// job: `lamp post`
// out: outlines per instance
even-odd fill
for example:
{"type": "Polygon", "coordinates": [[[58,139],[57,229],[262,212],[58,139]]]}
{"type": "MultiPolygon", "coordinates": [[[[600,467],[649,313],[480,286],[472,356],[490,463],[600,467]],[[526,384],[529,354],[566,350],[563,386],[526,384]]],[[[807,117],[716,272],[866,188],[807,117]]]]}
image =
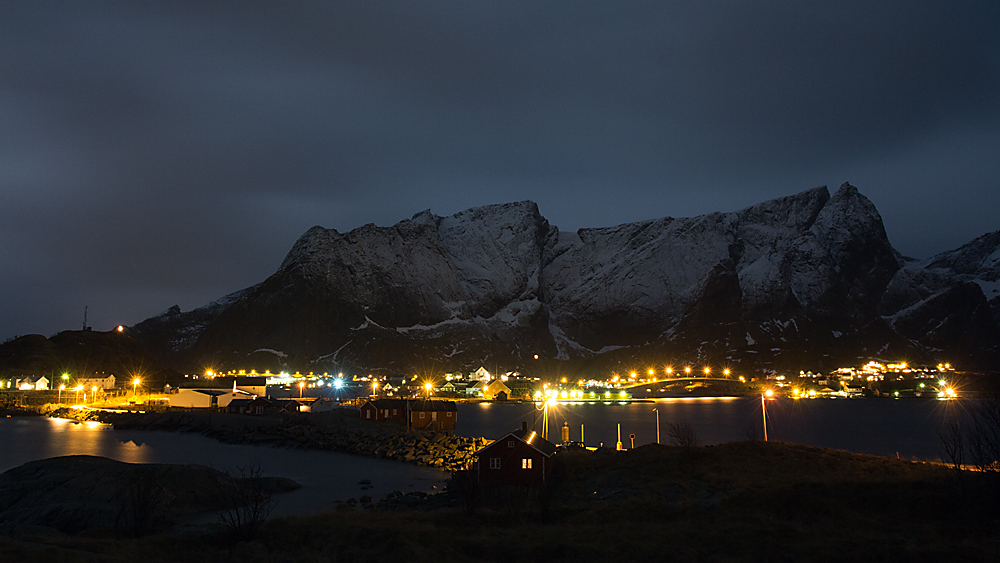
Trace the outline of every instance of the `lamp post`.
{"type": "Polygon", "coordinates": [[[660,442],[660,430],[659,415],[658,410],[659,409],[655,408],[653,410],[656,415],[656,443],[659,444],[660,442]]]}
{"type": "Polygon", "coordinates": [[[74,388],[76,392],[76,403],[79,403],[79,394],[81,390],[83,390],[83,384],[79,384],[74,388]]]}
{"type": "Polygon", "coordinates": [[[96,396],[98,388],[96,385],[92,387],[92,403],[96,403],[96,396]]]}
{"type": "Polygon", "coordinates": [[[304,382],[299,382],[298,386],[300,390],[300,399],[302,399],[303,394],[304,382]]]}
{"type": "Polygon", "coordinates": [[[427,397],[429,400],[433,386],[430,382],[426,382],[424,386],[425,389],[427,394],[427,397]]]}
{"type": "Polygon", "coordinates": [[[765,396],[769,398],[773,397],[774,391],[768,388],[761,396],[762,415],[763,423],[763,430],[764,438],[765,442],[768,441],[767,426],[767,422],[765,400],[765,396]]]}
{"type": "Polygon", "coordinates": [[[373,381],[372,386],[372,391],[373,397],[377,398],[378,388],[378,381],[373,381]]]}
{"type": "Polygon", "coordinates": [[[65,384],[60,384],[58,389],[59,389],[58,397],[59,395],[58,401],[61,405],[61,394],[62,392],[65,388],[65,384]]]}
{"type": "Polygon", "coordinates": [[[136,378],[133,381],[133,401],[137,403],[138,403],[137,394],[137,386],[141,383],[140,379],[136,378]]]}

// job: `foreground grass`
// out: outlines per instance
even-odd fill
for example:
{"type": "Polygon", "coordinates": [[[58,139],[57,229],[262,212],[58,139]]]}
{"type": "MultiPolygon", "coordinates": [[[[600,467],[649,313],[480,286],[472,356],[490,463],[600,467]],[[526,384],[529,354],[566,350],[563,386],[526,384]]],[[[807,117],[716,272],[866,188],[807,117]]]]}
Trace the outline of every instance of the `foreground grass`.
{"type": "Polygon", "coordinates": [[[1000,551],[995,490],[967,474],[962,482],[944,467],[786,444],[746,443],[687,449],[651,445],[631,451],[571,455],[564,458],[556,483],[543,497],[476,507],[475,511],[461,501],[437,510],[341,510],[318,516],[274,520],[254,542],[231,543],[220,533],[159,535],[138,539],[122,539],[107,531],[74,536],[30,535],[0,538],[0,561],[303,561],[604,561],[609,559],[651,561],[992,561],[1000,551]]]}

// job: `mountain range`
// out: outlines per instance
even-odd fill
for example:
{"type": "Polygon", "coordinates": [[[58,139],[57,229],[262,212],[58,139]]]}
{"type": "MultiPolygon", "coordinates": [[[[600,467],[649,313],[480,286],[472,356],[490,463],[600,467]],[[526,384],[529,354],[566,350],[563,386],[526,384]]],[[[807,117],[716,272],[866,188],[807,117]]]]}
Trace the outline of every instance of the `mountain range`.
{"type": "Polygon", "coordinates": [[[904,257],[891,246],[876,207],[853,186],[844,183],[833,195],[823,186],[739,210],[684,218],[668,217],[567,233],[550,224],[532,201],[490,205],[443,217],[425,211],[389,227],[366,225],[346,233],[315,226],[297,240],[276,272],[265,280],[198,309],[182,313],[178,306],[129,328],[129,334],[181,370],[240,368],[403,373],[466,371],[485,364],[489,369],[589,371],[683,364],[734,365],[741,369],[826,370],[872,358],[930,364],[947,362],[969,369],[994,369],[1000,356],[1000,230],[923,261],[904,257]]]}

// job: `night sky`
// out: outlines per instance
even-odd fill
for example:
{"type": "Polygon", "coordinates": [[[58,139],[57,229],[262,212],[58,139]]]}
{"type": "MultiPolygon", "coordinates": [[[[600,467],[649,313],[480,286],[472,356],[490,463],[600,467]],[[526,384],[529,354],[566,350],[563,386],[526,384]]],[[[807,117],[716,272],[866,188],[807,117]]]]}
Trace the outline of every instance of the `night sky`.
{"type": "Polygon", "coordinates": [[[876,204],[894,246],[908,256],[928,257],[1000,227],[1000,2],[977,2],[646,2],[274,2],[0,1],[0,338],[81,328],[85,304],[96,331],[138,322],[177,303],[185,311],[267,278],[299,236],[314,224],[345,231],[369,223],[388,226],[428,208],[440,216],[485,204],[532,199],[550,222],[564,230],[735,209],[821,185],[834,189],[849,180],[876,204]]]}

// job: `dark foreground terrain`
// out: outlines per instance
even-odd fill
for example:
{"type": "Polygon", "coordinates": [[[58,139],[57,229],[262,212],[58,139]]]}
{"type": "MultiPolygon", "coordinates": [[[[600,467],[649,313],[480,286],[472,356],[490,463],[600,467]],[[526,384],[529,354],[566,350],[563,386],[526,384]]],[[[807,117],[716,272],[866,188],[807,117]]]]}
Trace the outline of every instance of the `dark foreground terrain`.
{"type": "Polygon", "coordinates": [[[382,561],[650,561],[992,561],[1000,551],[996,486],[982,474],[956,473],[946,467],[780,443],[742,442],[715,446],[687,448],[650,445],[627,452],[570,453],[562,456],[552,486],[538,494],[523,496],[509,492],[473,498],[442,494],[425,500],[385,501],[367,509],[345,507],[324,515],[271,520],[251,539],[237,540],[222,527],[173,526],[139,537],[116,528],[97,528],[69,534],[39,528],[0,535],[0,558],[3,562],[98,561],[382,561]]]}

